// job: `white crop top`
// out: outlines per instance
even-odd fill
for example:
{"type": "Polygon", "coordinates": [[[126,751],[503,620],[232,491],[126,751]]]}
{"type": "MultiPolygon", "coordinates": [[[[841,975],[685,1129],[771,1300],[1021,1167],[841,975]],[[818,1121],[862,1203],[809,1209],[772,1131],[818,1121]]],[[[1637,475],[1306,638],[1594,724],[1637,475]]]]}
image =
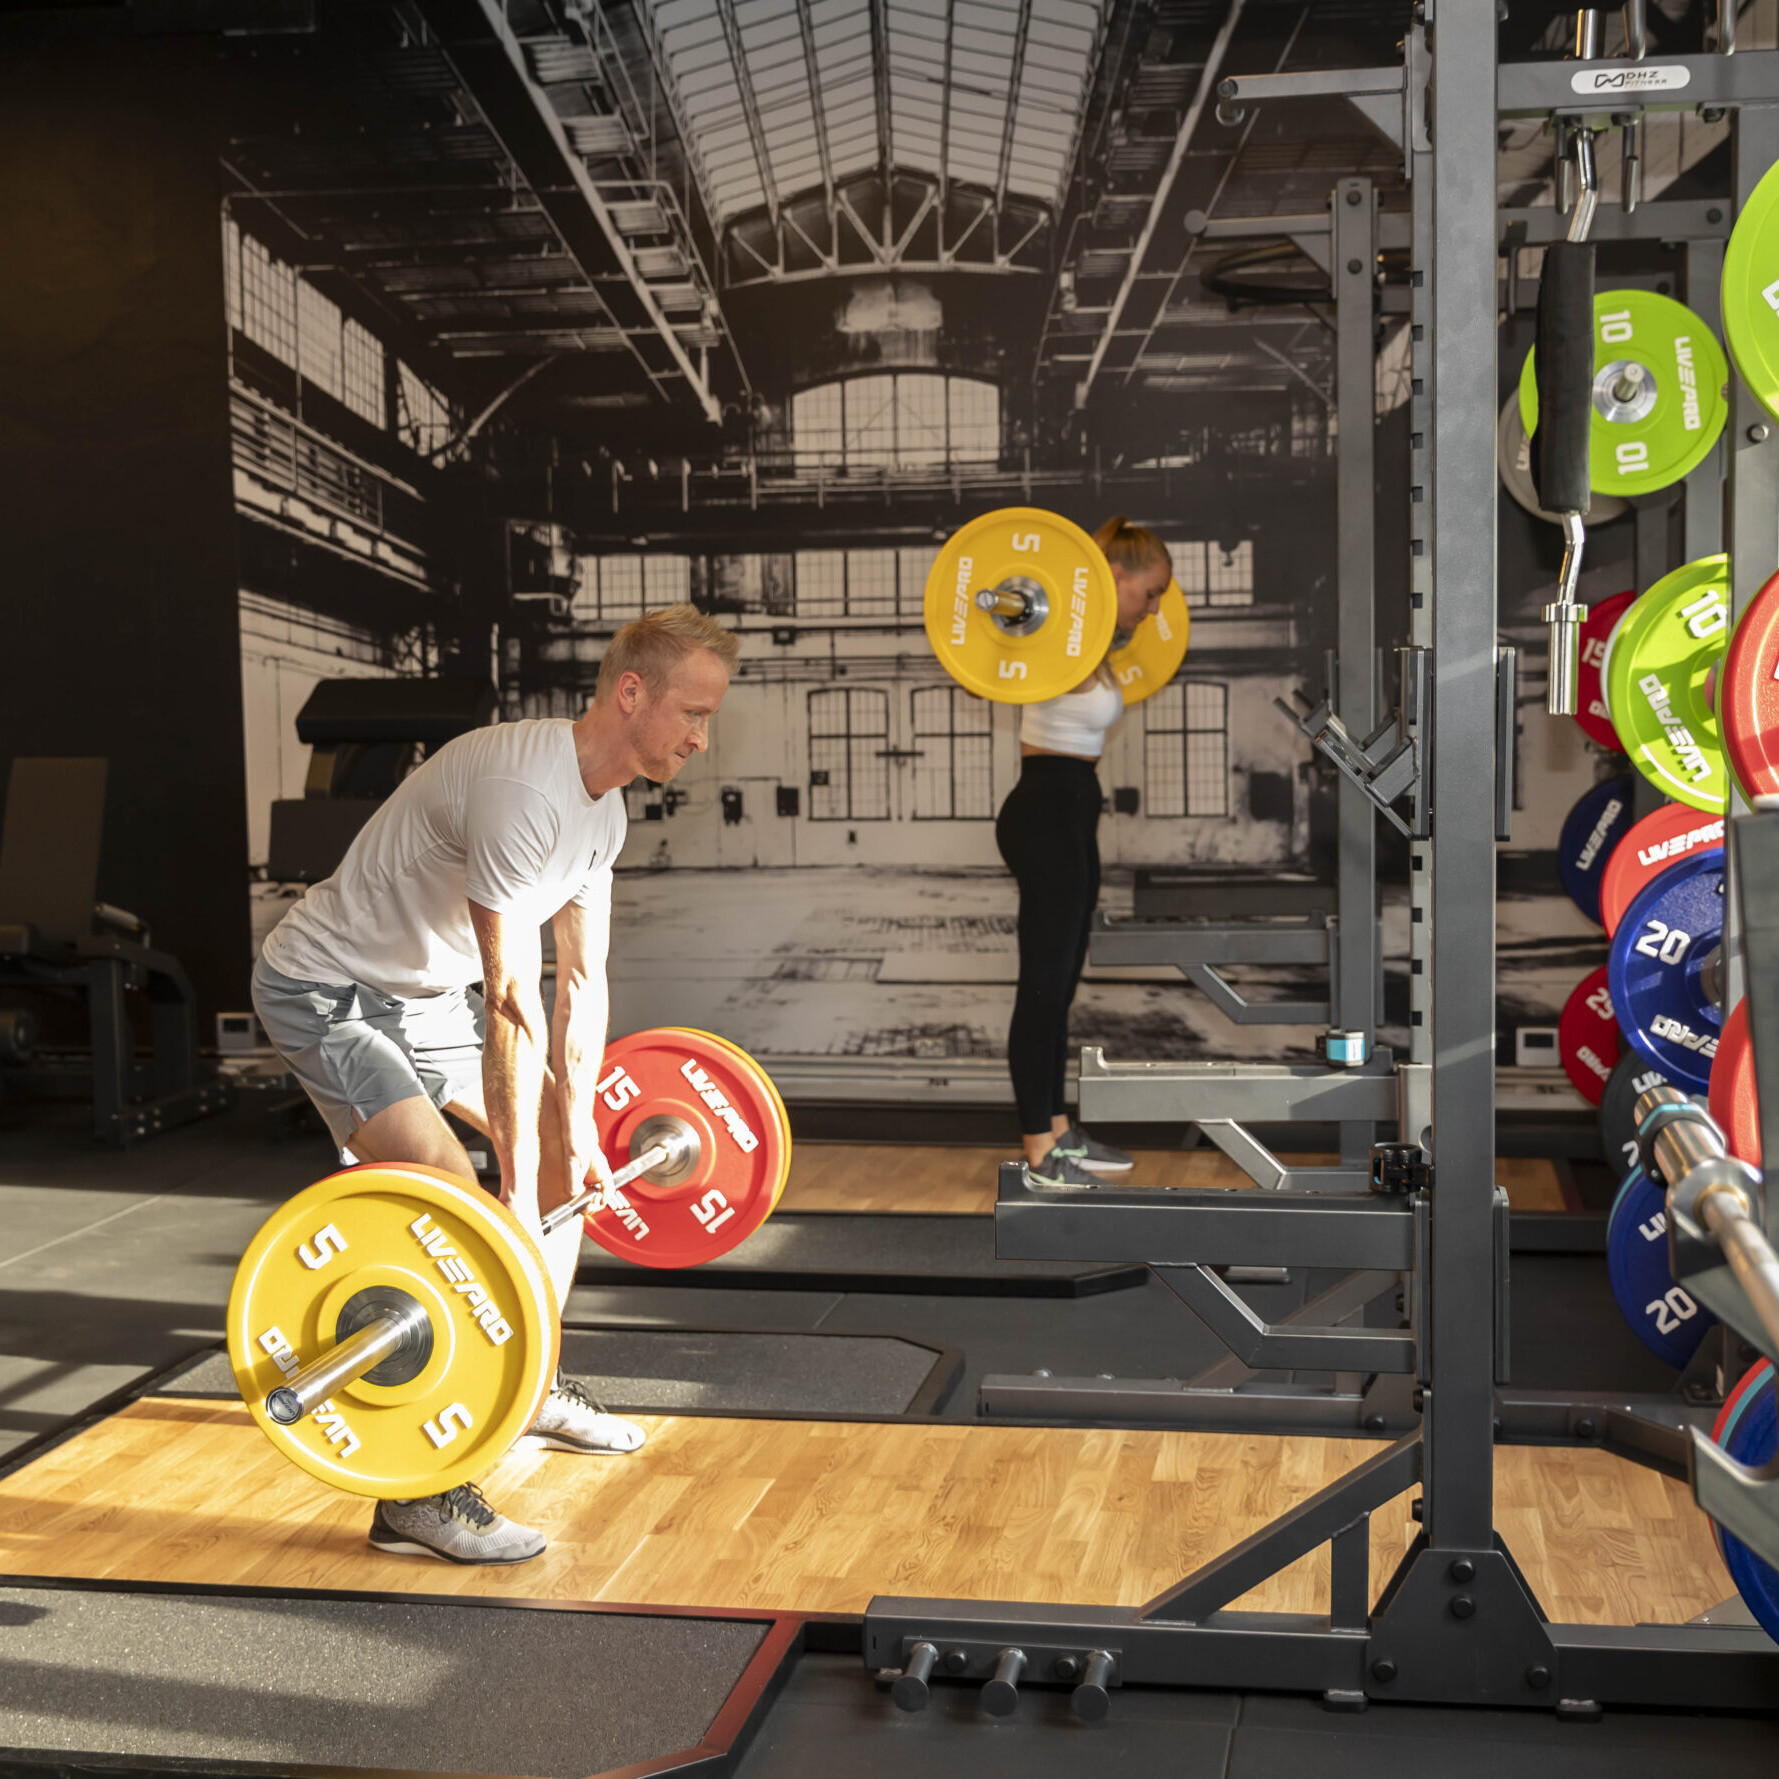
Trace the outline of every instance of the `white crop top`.
{"type": "Polygon", "coordinates": [[[1096,759],[1103,753],[1107,733],[1126,708],[1120,689],[1097,678],[1084,690],[1066,693],[1049,700],[1023,705],[1020,729],[1020,743],[1051,752],[1096,759]]]}

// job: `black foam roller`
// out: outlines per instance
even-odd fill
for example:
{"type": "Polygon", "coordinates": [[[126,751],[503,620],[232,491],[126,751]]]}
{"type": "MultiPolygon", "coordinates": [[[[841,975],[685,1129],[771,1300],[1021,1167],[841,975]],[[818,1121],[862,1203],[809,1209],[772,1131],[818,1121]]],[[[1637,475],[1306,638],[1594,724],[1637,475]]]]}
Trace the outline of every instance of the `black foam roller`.
{"type": "Polygon", "coordinates": [[[1592,244],[1557,243],[1546,249],[1539,294],[1535,367],[1538,397],[1538,423],[1531,442],[1531,466],[1541,506],[1549,513],[1588,514],[1590,501],[1588,447],[1592,415],[1595,254],[1592,244]]]}

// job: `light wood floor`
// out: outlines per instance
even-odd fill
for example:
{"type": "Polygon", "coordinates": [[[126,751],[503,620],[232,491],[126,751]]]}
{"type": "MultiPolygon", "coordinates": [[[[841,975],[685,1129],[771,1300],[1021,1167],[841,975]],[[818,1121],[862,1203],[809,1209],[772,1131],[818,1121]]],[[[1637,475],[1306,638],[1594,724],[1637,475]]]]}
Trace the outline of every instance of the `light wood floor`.
{"type": "MultiPolygon", "coordinates": [[[[1011,1156],[1007,1149],[983,1146],[871,1145],[805,1141],[794,1146],[790,1175],[779,1210],[987,1214],[995,1207],[997,1165],[1011,1156]]],[[[1138,1151],[1129,1184],[1160,1187],[1239,1188],[1251,1183],[1223,1153],[1209,1147],[1195,1150],[1138,1151]]],[[[1549,1161],[1501,1158],[1496,1173],[1516,1210],[1559,1211],[1566,1207],[1558,1173],[1549,1161]]],[[[1321,1164],[1333,1158],[1315,1155],[1294,1155],[1280,1158],[1293,1163],[1321,1164]]]]}
{"type": "MultiPolygon", "coordinates": [[[[726,1607],[859,1612],[876,1593],[1108,1604],[1139,1603],[1381,1448],[1368,1442],[1181,1433],[641,1417],[651,1439],[638,1455],[612,1459],[515,1452],[495,1466],[485,1485],[495,1503],[552,1536],[543,1558],[511,1569],[467,1569],[371,1553],[364,1541],[372,1504],[331,1490],[282,1461],[239,1405],[148,1398],[58,1447],[0,1483],[0,1571],[23,1574],[726,1607]]],[[[1682,1485],[1594,1450],[1499,1448],[1496,1520],[1552,1620],[1585,1623],[1681,1622],[1732,1594],[1705,1522],[1682,1485]]],[[[1315,1553],[1243,1599],[1245,1609],[1326,1610],[1326,1558],[1315,1553]]],[[[1373,1517],[1374,1586],[1380,1586],[1413,1532],[1407,1494],[1373,1517]]]]}

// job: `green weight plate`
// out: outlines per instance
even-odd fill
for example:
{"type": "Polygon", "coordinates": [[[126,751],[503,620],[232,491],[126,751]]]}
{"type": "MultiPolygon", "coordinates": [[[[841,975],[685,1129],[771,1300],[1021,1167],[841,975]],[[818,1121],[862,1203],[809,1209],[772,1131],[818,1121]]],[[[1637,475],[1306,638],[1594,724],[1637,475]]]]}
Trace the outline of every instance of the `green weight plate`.
{"type": "Polygon", "coordinates": [[[1674,570],[1637,598],[1620,619],[1609,637],[1601,675],[1614,727],[1633,764],[1666,795],[1706,813],[1721,814],[1727,806],[1727,773],[1710,686],[1728,640],[1729,561],[1719,554],[1674,570]]]}
{"type": "Polygon", "coordinates": [[[1724,254],[1721,295],[1726,340],[1738,371],[1750,390],[1769,412],[1779,418],[1779,165],[1766,172],[1742,208],[1724,254]]]}
{"type": "MultiPolygon", "coordinates": [[[[1595,293],[1594,411],[1589,446],[1590,486],[1597,494],[1630,497],[1657,491],[1681,480],[1711,452],[1728,418],[1728,362],[1710,329],[1684,305],[1654,292],[1622,289],[1595,293]]],[[[1528,435],[1536,431],[1538,410],[1534,353],[1527,353],[1518,388],[1521,416],[1528,435]]]]}

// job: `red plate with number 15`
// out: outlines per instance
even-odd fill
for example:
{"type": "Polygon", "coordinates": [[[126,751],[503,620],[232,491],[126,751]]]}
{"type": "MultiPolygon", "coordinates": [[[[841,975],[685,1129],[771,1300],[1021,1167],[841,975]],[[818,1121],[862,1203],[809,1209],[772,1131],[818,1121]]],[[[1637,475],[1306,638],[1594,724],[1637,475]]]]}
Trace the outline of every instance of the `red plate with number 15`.
{"type": "Polygon", "coordinates": [[[698,1153],[674,1168],[638,1178],[622,1189],[622,1201],[585,1217],[589,1237],[612,1254],[655,1269],[696,1265],[732,1251],[768,1218],[783,1174],[785,1139],[770,1080],[751,1058],[728,1043],[681,1028],[659,1028],[636,1033],[607,1046],[596,1091],[596,1119],[602,1150],[615,1171],[653,1145],[667,1118],[693,1130],[698,1153]]]}

